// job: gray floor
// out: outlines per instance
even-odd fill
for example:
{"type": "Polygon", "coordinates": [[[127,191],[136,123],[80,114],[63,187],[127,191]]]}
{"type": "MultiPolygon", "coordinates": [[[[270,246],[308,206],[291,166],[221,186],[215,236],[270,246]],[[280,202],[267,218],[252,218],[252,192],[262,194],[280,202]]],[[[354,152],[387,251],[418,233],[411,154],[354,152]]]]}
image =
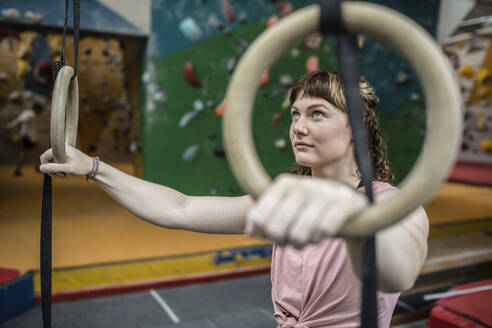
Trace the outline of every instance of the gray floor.
{"type": "MultiPolygon", "coordinates": [[[[273,312],[270,293],[271,287],[270,274],[224,281],[126,294],[53,304],[52,315],[52,328],[71,328],[128,327],[151,328],[272,328],[277,326],[272,316],[273,312]]],[[[41,306],[35,308],[0,325],[1,328],[19,328],[42,327],[41,306]]],[[[427,319],[404,325],[396,326],[396,328],[426,328],[427,319]]]]}
{"type": "MultiPolygon", "coordinates": [[[[154,297],[150,291],[131,293],[113,296],[53,304],[52,315],[52,327],[95,328],[101,327],[178,328],[228,328],[232,327],[243,328],[271,328],[276,326],[274,319],[270,294],[271,284],[269,275],[260,275],[252,277],[202,284],[156,290],[158,297],[154,297]]],[[[0,325],[1,328],[34,327],[42,327],[41,308],[37,306],[29,311],[0,325]]]]}

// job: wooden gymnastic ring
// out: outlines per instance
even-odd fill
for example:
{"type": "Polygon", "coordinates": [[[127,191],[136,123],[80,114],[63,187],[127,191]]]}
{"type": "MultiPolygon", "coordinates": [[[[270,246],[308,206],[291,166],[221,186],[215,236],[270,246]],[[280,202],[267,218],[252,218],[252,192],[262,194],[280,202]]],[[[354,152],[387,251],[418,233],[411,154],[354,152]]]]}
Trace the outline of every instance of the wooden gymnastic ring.
{"type": "MultiPolygon", "coordinates": [[[[346,1],[342,3],[342,15],[346,28],[353,33],[363,33],[383,42],[399,51],[415,70],[425,91],[427,112],[427,132],[421,152],[413,168],[399,186],[401,190],[391,198],[368,208],[344,226],[339,236],[364,236],[375,232],[394,223],[407,215],[419,206],[426,203],[435,193],[447,175],[457,155],[461,137],[461,98],[459,89],[450,65],[440,48],[423,28],[407,17],[389,8],[364,2],[346,1]]],[[[242,57],[236,68],[229,84],[226,97],[227,105],[223,121],[223,132],[229,163],[236,178],[245,192],[257,197],[266,189],[271,180],[261,163],[256,152],[252,135],[252,110],[261,75],[265,69],[271,66],[280,55],[318,30],[320,11],[318,5],[311,5],[293,13],[259,36],[242,57]]]]}
{"type": "Polygon", "coordinates": [[[65,145],[68,144],[75,147],[76,143],[78,123],[79,101],[79,93],[77,77],[71,79],[74,73],[73,67],[67,66],[63,66],[59,71],[56,78],[52,97],[50,131],[51,146],[53,151],[53,156],[56,163],[62,163],[66,162],[66,156],[65,145]]]}

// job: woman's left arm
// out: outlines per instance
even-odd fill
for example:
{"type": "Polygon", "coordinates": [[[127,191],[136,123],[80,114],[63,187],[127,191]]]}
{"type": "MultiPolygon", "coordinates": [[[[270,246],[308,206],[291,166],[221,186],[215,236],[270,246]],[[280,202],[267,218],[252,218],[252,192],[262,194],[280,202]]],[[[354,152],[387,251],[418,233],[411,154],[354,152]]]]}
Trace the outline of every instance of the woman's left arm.
{"type": "MultiPolygon", "coordinates": [[[[378,272],[378,289],[385,292],[397,292],[407,290],[411,288],[415,282],[422,268],[427,255],[427,241],[429,230],[429,224],[427,214],[423,208],[419,207],[406,217],[391,226],[380,231],[376,235],[376,257],[378,272]]],[[[351,239],[347,239],[347,244],[354,272],[360,277],[362,258],[363,242],[351,239]]],[[[376,202],[384,201],[399,191],[393,190],[389,190],[376,195],[376,202]]]]}

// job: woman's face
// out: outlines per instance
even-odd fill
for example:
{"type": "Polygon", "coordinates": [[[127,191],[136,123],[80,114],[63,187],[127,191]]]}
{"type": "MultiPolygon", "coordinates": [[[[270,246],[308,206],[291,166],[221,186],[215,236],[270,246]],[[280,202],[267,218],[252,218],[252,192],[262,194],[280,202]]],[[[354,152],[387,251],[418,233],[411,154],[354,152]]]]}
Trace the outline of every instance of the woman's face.
{"type": "Polygon", "coordinates": [[[297,164],[313,168],[318,168],[327,166],[341,160],[347,156],[352,137],[347,115],[326,100],[321,98],[305,97],[301,94],[296,100],[291,108],[291,113],[292,121],[290,129],[290,138],[297,164]]]}

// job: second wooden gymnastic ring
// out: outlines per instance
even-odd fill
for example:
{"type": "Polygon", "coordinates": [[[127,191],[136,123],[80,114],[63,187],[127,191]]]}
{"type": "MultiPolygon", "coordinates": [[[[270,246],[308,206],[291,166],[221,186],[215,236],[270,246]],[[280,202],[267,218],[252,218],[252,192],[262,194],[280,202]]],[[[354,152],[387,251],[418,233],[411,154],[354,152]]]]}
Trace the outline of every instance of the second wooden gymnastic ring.
{"type": "Polygon", "coordinates": [[[66,154],[65,145],[68,144],[75,147],[76,143],[78,123],[79,101],[79,94],[77,77],[72,79],[74,71],[72,67],[68,66],[63,66],[59,71],[56,78],[52,97],[50,131],[51,146],[53,151],[53,156],[56,163],[62,163],[66,162],[66,154]]]}
{"type": "MultiPolygon", "coordinates": [[[[366,34],[396,49],[410,64],[417,74],[425,91],[427,114],[427,131],[423,146],[415,165],[400,185],[400,192],[389,199],[370,207],[345,225],[340,232],[340,236],[362,236],[371,234],[394,223],[410,213],[419,206],[426,203],[435,193],[446,177],[457,155],[461,136],[461,101],[460,92],[451,67],[440,48],[423,28],[407,17],[389,8],[364,2],[346,1],[342,3],[342,18],[349,32],[366,34]]],[[[229,162],[235,176],[245,192],[257,197],[266,189],[271,180],[261,163],[255,150],[252,132],[252,110],[261,75],[265,69],[271,66],[278,57],[313,33],[318,31],[320,11],[318,5],[311,5],[293,13],[260,35],[248,49],[239,62],[230,81],[226,95],[227,103],[223,121],[223,134],[229,162]]]]}

